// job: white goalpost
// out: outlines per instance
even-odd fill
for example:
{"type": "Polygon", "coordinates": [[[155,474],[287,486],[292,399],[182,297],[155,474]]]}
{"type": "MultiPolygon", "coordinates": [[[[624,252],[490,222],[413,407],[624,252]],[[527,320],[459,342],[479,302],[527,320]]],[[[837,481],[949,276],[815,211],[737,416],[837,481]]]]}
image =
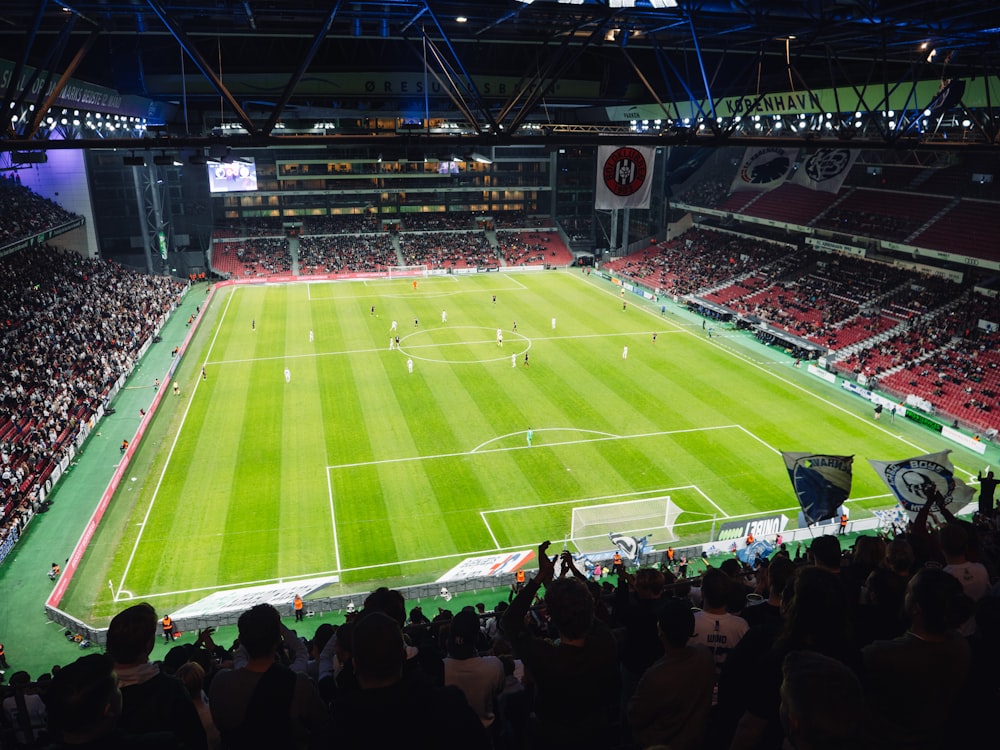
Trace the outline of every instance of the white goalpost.
{"type": "Polygon", "coordinates": [[[425,264],[419,264],[417,265],[408,265],[388,266],[388,279],[410,277],[428,277],[428,266],[425,264]]]}
{"type": "Polygon", "coordinates": [[[669,495],[576,507],[572,508],[569,540],[582,552],[595,552],[607,550],[610,546],[608,536],[612,533],[622,533],[637,537],[648,536],[651,544],[672,542],[676,539],[673,526],[682,511],[671,500],[669,495]]]}

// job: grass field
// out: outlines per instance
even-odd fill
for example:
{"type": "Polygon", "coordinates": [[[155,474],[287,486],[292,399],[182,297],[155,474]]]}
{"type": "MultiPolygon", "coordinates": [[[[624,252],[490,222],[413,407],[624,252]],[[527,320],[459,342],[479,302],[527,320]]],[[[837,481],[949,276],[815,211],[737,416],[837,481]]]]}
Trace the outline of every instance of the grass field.
{"type": "Polygon", "coordinates": [[[93,588],[86,596],[92,617],[106,617],[132,596],[173,608],[219,589],[325,576],[337,577],[345,588],[381,579],[397,583],[431,580],[466,557],[533,547],[541,540],[569,538],[573,508],[607,505],[609,515],[629,508],[614,503],[667,496],[680,512],[671,530],[654,531],[653,543],[701,541],[726,518],[782,511],[794,519],[798,509],[779,451],[799,450],[856,455],[852,516],[893,503],[864,458],[903,458],[931,448],[908,440],[889,425],[873,424],[865,409],[836,393],[824,394],[786,360],[754,355],[739,345],[743,335],[721,329],[709,340],[699,322],[649,306],[628,294],[626,310],[615,286],[573,272],[421,278],[416,289],[410,279],[238,287],[219,290],[187,355],[180,396],[168,395],[161,437],[140,448],[136,461],[149,469],[124,485],[81,570],[93,588]],[[401,349],[389,351],[390,323],[397,320],[401,349]]]}

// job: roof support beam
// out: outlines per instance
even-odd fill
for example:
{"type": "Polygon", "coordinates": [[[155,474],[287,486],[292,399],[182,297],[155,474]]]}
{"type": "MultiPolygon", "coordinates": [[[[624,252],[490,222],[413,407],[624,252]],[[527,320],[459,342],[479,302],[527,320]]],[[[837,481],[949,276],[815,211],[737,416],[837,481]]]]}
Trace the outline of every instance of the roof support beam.
{"type": "Polygon", "coordinates": [[[157,0],[146,0],[148,6],[157,16],[200,71],[227,103],[250,135],[258,136],[260,131],[188,37],[184,31],[164,9],[157,0]]]}
{"type": "Polygon", "coordinates": [[[317,54],[332,26],[341,6],[341,0],[337,1],[315,35],[313,41],[296,70],[291,75],[271,115],[263,129],[265,135],[271,134],[282,114],[284,109],[294,93],[295,89],[317,54]]]}

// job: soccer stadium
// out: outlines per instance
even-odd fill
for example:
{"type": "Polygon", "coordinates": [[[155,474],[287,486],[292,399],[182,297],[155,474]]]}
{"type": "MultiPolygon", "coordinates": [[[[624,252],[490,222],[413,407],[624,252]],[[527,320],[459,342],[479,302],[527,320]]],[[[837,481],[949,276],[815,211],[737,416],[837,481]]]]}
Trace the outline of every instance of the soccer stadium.
{"type": "Polygon", "coordinates": [[[1000,14],[989,2],[689,2],[685,0],[424,0],[0,3],[5,129],[0,137],[0,274],[4,281],[0,432],[0,747],[324,748],[363,741],[376,747],[589,748],[951,748],[983,741],[1000,700],[1000,522],[995,495],[1000,449],[1000,81],[995,47],[1000,14]],[[932,705],[899,694],[933,685],[932,705]]]}

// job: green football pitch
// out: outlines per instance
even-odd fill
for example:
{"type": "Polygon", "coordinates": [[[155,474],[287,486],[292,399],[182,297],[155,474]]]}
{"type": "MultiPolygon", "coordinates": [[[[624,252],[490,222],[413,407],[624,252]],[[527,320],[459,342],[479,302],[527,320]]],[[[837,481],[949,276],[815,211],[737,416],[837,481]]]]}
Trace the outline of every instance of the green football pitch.
{"type": "Polygon", "coordinates": [[[159,608],[178,607],[218,590],[326,577],[351,591],[382,580],[394,585],[429,581],[469,557],[529,549],[545,538],[582,550],[605,544],[608,529],[649,533],[657,546],[707,540],[713,527],[735,518],[782,512],[794,521],[798,510],[780,450],[856,455],[852,519],[893,503],[865,458],[902,458],[936,448],[928,434],[873,422],[867,408],[792,366],[787,356],[772,357],[747,343],[746,335],[717,326],[714,338],[674,305],[668,313],[593,276],[570,271],[537,273],[426,277],[329,283],[259,284],[218,289],[184,359],[178,395],[166,394],[157,434],[141,446],[130,471],[80,570],[91,591],[72,594],[97,620],[119,610],[124,600],[150,600],[159,608]]]}

